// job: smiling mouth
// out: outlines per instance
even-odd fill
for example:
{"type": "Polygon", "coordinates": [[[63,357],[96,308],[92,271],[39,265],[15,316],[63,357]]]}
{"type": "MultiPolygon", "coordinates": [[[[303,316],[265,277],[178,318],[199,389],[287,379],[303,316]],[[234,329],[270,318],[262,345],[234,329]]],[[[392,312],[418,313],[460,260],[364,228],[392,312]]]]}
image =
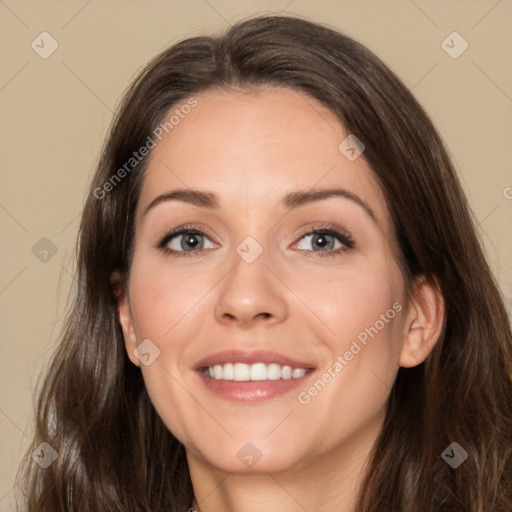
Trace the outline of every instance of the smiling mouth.
{"type": "Polygon", "coordinates": [[[302,378],[312,370],[309,368],[294,368],[289,365],[282,365],[275,363],[266,364],[262,362],[252,364],[240,363],[233,363],[217,364],[213,366],[205,367],[198,369],[207,379],[218,380],[242,382],[271,381],[295,379],[302,378]]]}

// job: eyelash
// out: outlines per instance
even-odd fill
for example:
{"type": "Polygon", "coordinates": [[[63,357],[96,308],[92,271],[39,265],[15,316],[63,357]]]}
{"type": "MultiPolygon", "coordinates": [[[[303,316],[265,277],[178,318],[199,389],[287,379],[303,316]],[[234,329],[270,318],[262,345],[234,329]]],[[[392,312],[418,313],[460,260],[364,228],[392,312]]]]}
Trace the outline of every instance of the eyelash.
{"type": "MultiPolygon", "coordinates": [[[[323,234],[330,235],[338,239],[342,243],[342,247],[334,250],[324,251],[309,251],[320,257],[330,256],[334,256],[354,248],[356,244],[354,240],[348,233],[344,231],[329,225],[321,225],[303,233],[300,237],[299,241],[307,235],[316,234],[323,234]]],[[[167,244],[175,237],[186,234],[193,234],[208,237],[205,233],[191,225],[185,225],[166,235],[157,244],[157,248],[165,253],[174,257],[193,257],[198,255],[201,250],[195,251],[176,251],[167,247],[167,244]]]]}

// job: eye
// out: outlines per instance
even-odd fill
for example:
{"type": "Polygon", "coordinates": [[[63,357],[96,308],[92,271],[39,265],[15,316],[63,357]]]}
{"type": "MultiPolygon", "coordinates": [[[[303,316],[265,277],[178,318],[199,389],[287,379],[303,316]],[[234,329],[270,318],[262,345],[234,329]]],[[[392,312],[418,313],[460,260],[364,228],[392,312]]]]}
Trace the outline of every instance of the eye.
{"type": "MultiPolygon", "coordinates": [[[[326,226],[320,226],[302,235],[298,244],[303,246],[298,249],[305,251],[315,253],[315,256],[332,256],[346,251],[355,247],[355,243],[352,237],[346,232],[335,227],[324,225],[326,226]],[[304,247],[311,244],[312,248],[304,247]]],[[[215,248],[215,245],[206,234],[194,227],[190,226],[183,226],[178,229],[164,236],[156,246],[165,253],[178,257],[190,257],[198,255],[201,251],[215,248]]]]}
{"type": "Polygon", "coordinates": [[[353,248],[355,245],[353,238],[346,232],[330,226],[320,226],[302,236],[301,241],[302,247],[298,247],[299,249],[314,252],[319,256],[333,255],[341,253],[353,248]],[[312,246],[311,250],[306,246],[312,246]]]}
{"type": "Polygon", "coordinates": [[[199,252],[203,250],[214,248],[215,246],[207,236],[198,229],[184,226],[166,235],[158,244],[158,248],[166,253],[170,253],[174,256],[186,256],[184,257],[194,256],[199,252]]]}

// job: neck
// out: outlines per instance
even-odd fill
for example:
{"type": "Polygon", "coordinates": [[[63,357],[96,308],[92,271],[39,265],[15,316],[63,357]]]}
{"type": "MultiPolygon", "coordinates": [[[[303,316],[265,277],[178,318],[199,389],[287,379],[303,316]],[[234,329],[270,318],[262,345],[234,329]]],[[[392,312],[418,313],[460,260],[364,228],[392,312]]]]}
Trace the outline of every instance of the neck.
{"type": "Polygon", "coordinates": [[[216,468],[203,459],[198,459],[195,455],[187,454],[195,498],[192,507],[196,512],[259,512],[263,510],[278,510],[282,512],[302,512],[306,511],[325,512],[354,512],[361,481],[373,447],[382,426],[382,420],[379,423],[360,433],[353,439],[334,448],[327,453],[323,453],[305,463],[298,461],[293,468],[278,472],[265,471],[246,473],[228,473],[216,468]]]}

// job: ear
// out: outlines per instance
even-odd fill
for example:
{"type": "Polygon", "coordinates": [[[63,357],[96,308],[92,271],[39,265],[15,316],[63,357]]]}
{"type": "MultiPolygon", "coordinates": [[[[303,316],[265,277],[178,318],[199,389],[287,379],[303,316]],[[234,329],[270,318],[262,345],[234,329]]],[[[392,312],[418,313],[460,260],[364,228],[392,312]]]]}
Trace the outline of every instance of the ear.
{"type": "Polygon", "coordinates": [[[413,284],[413,296],[409,302],[405,319],[402,346],[399,363],[400,367],[415,367],[424,361],[430,353],[439,339],[444,326],[445,308],[444,298],[436,281],[428,280],[423,277],[418,277],[413,284]]]}
{"type": "Polygon", "coordinates": [[[140,367],[140,360],[135,356],[134,351],[137,345],[137,339],[135,329],[133,323],[129,300],[129,296],[126,284],[118,272],[114,272],[111,277],[111,282],[114,295],[117,301],[117,309],[119,321],[123,332],[124,341],[128,356],[132,363],[140,367]]]}

